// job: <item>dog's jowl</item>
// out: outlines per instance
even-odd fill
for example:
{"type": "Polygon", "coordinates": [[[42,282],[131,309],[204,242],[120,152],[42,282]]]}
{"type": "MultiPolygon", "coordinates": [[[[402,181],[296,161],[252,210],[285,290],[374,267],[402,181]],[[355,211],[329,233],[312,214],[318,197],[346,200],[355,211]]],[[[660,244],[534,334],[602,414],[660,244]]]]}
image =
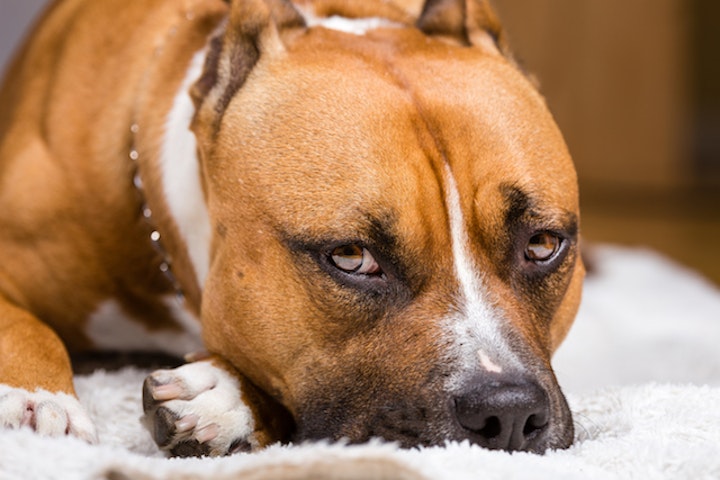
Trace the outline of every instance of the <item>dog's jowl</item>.
{"type": "Polygon", "coordinates": [[[513,62],[498,20],[485,0],[433,0],[414,6],[407,1],[161,0],[61,0],[47,10],[9,70],[0,95],[0,423],[9,429],[27,426],[47,435],[73,435],[95,442],[94,424],[74,395],[70,353],[101,351],[159,351],[180,355],[207,350],[179,368],[156,371],[144,383],[145,420],[159,446],[176,455],[225,454],[278,442],[326,439],[362,442],[376,436],[408,447],[466,440],[489,448],[538,452],[568,446],[573,438],[572,417],[550,366],[551,356],[565,336],[577,310],[584,271],[578,251],[579,212],[575,171],[563,140],[539,92],[513,62]]]}

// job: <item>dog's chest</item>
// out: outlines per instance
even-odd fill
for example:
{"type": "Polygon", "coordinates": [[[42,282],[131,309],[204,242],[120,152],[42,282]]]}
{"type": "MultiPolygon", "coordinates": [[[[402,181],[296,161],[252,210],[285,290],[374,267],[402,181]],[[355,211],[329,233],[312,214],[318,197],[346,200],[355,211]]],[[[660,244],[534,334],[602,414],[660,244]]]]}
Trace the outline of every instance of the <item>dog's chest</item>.
{"type": "Polygon", "coordinates": [[[162,321],[156,322],[152,313],[145,315],[134,315],[117,300],[111,299],[103,301],[89,316],[85,325],[85,334],[95,349],[104,350],[161,352],[180,356],[203,349],[200,332],[200,324],[198,319],[184,308],[174,296],[168,296],[159,300],[165,311],[160,314],[162,321]]]}

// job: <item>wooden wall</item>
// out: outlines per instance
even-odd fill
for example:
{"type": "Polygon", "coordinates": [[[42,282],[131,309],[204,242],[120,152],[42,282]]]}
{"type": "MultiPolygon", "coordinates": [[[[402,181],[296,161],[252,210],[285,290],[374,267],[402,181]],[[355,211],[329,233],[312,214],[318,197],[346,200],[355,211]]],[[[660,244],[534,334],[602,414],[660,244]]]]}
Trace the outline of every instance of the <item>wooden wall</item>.
{"type": "Polygon", "coordinates": [[[541,88],[565,136],[582,180],[587,183],[661,187],[686,182],[692,174],[687,163],[688,135],[686,40],[685,28],[687,13],[682,0],[493,0],[508,32],[511,44],[518,57],[540,80],[541,88]]]}

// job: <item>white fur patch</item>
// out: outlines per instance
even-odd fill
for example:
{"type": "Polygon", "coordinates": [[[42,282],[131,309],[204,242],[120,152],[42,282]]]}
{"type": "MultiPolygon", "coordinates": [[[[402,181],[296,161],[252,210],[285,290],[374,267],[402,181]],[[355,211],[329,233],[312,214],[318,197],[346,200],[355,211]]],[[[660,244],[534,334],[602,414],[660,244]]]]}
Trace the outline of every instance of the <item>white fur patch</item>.
{"type": "Polygon", "coordinates": [[[209,269],[211,230],[210,220],[201,184],[195,137],[190,130],[190,124],[195,111],[189,92],[190,87],[201,75],[205,54],[204,50],[195,54],[193,58],[167,118],[166,131],[162,145],[160,162],[164,192],[170,212],[187,247],[189,256],[195,270],[198,282],[202,289],[209,269]]]}
{"type": "Polygon", "coordinates": [[[183,331],[172,331],[168,330],[152,331],[142,324],[129,316],[116,300],[108,300],[100,304],[96,310],[88,318],[85,332],[96,348],[120,350],[137,350],[160,351],[179,356],[204,349],[200,336],[200,326],[198,321],[175,302],[174,298],[166,298],[167,302],[175,319],[187,330],[183,331]]]}
{"type": "MultiPolygon", "coordinates": [[[[502,311],[490,304],[486,297],[482,280],[469,249],[469,239],[461,206],[457,184],[450,168],[446,165],[445,172],[447,192],[446,205],[449,217],[455,271],[462,295],[461,311],[450,319],[451,333],[463,364],[461,370],[470,371],[479,365],[489,371],[497,370],[506,367],[520,367],[520,362],[510,349],[500,330],[500,323],[502,319],[502,311]]],[[[458,378],[450,378],[453,384],[462,380],[458,378]]]]}
{"type": "Polygon", "coordinates": [[[404,25],[379,17],[355,18],[348,18],[335,15],[328,17],[318,17],[310,9],[297,7],[303,16],[308,27],[322,27],[327,29],[339,31],[359,36],[364,35],[369,31],[381,28],[400,28],[404,25]]]}
{"type": "Polygon", "coordinates": [[[47,436],[61,436],[70,434],[89,442],[94,443],[98,441],[95,427],[89,416],[76,398],[65,393],[53,393],[39,388],[33,392],[0,384],[0,427],[16,429],[23,427],[30,427],[40,434],[47,436]]]}

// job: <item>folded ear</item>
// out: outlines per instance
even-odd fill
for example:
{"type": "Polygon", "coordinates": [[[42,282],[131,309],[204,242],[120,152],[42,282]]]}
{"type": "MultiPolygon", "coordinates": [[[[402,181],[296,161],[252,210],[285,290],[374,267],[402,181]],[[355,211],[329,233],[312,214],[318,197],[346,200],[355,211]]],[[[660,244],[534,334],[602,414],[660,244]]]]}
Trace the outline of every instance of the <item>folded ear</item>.
{"type": "Polygon", "coordinates": [[[499,19],[490,5],[488,0],[427,0],[416,25],[419,29],[428,35],[448,37],[466,45],[487,46],[489,42],[503,54],[508,53],[503,31],[499,19]]]}
{"type": "Polygon", "coordinates": [[[305,27],[304,19],[288,0],[225,0],[229,5],[229,11],[227,16],[210,39],[202,75],[192,88],[190,93],[196,108],[196,114],[193,127],[196,131],[201,130],[212,135],[216,133],[222,115],[233,96],[244,83],[247,77],[262,55],[280,55],[285,49],[282,39],[282,33],[288,30],[305,27]]]}

